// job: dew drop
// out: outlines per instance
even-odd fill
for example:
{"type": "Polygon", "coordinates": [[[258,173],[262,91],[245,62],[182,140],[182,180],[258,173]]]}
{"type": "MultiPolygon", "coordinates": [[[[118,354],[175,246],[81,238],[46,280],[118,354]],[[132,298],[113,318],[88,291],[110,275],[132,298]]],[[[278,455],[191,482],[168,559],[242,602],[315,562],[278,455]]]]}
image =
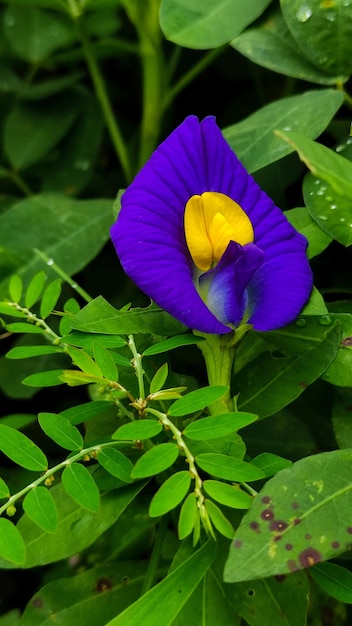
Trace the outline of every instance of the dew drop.
{"type": "Polygon", "coordinates": [[[352,144],[352,137],[350,137],[346,140],[346,144],[348,145],[352,144]]]}
{"type": "Polygon", "coordinates": [[[321,180],[320,179],[316,179],[314,182],[315,185],[320,185],[321,184],[321,180]]]}
{"type": "Polygon", "coordinates": [[[293,129],[289,126],[287,126],[282,129],[285,131],[290,131],[293,129]]]}
{"type": "Polygon", "coordinates": [[[339,153],[340,152],[341,152],[346,149],[346,145],[344,144],[340,144],[336,146],[335,151],[339,153]]]}
{"type": "Polygon", "coordinates": [[[54,264],[54,260],[52,259],[48,259],[47,264],[48,266],[52,266],[54,264]]]}
{"type": "Polygon", "coordinates": [[[327,12],[325,17],[326,17],[327,20],[332,22],[336,20],[336,13],[335,13],[331,11],[327,12]]]}
{"type": "Polygon", "coordinates": [[[88,160],[80,159],[78,159],[74,164],[74,169],[86,171],[89,167],[90,164],[88,160]]]}
{"type": "Polygon", "coordinates": [[[352,228],[352,223],[350,223],[349,222],[348,227],[352,228]]]}
{"type": "Polygon", "coordinates": [[[335,210],[337,207],[337,205],[335,204],[331,204],[330,207],[331,210],[335,210]]]}
{"type": "Polygon", "coordinates": [[[345,218],[343,217],[341,217],[340,220],[340,222],[345,222],[345,218]]]}
{"type": "Polygon", "coordinates": [[[309,20],[309,19],[312,15],[312,10],[307,4],[303,4],[298,10],[296,14],[296,17],[299,22],[304,23],[309,20]]]}
{"type": "Polygon", "coordinates": [[[296,325],[299,327],[305,327],[307,322],[306,321],[304,318],[300,318],[296,321],[296,325]]]}
{"type": "Polygon", "coordinates": [[[342,0],[342,6],[346,7],[350,5],[351,1],[352,0],[342,0]]]}
{"type": "Polygon", "coordinates": [[[326,196],[325,199],[327,202],[332,202],[333,198],[330,196],[326,196]]]}
{"type": "Polygon", "coordinates": [[[332,321],[330,315],[321,315],[319,319],[319,324],[329,326],[327,325],[331,325],[332,321]]]}
{"type": "Polygon", "coordinates": [[[316,217],[322,221],[327,221],[328,217],[325,215],[319,215],[316,217]]]}
{"type": "Polygon", "coordinates": [[[76,282],[72,282],[74,283],[70,283],[72,284],[70,285],[72,289],[77,289],[78,286],[76,282]]]}

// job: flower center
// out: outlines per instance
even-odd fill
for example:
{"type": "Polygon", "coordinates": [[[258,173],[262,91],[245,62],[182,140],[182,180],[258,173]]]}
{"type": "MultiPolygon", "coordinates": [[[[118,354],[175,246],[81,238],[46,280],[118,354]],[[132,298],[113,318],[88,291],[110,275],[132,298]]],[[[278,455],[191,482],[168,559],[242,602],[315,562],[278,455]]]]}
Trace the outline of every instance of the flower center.
{"type": "Polygon", "coordinates": [[[196,266],[203,271],[207,271],[218,263],[225,251],[230,241],[235,241],[243,246],[254,241],[254,234],[252,225],[247,215],[239,205],[227,195],[217,192],[205,192],[200,195],[193,195],[186,204],[184,216],[184,225],[186,241],[191,256],[196,266]]]}

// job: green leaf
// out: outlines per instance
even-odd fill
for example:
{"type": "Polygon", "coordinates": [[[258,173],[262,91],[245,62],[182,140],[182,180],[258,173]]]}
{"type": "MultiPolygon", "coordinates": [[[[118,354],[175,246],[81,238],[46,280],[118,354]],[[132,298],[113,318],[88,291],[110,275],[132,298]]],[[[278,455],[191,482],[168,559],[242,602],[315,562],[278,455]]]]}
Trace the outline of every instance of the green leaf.
{"type": "Polygon", "coordinates": [[[66,349],[68,353],[72,359],[73,363],[85,373],[98,378],[103,378],[102,372],[100,368],[97,364],[84,350],[71,346],[66,349]]]}
{"type": "Polygon", "coordinates": [[[349,548],[352,531],[350,512],[352,501],[352,482],[349,477],[352,457],[352,449],[346,449],[314,455],[300,460],[287,469],[283,470],[267,482],[261,492],[256,496],[250,509],[243,517],[235,537],[225,569],[225,582],[235,582],[288,573],[309,567],[321,561],[335,557],[349,548]]]}
{"type": "Polygon", "coordinates": [[[264,472],[266,477],[269,477],[274,475],[280,471],[292,465],[292,461],[286,459],[274,454],[265,452],[260,454],[251,461],[251,464],[259,468],[264,472]]]}
{"type": "Polygon", "coordinates": [[[27,436],[13,428],[4,424],[0,424],[0,451],[15,463],[26,469],[33,471],[46,471],[48,466],[47,460],[44,454],[39,447],[30,440],[27,436]]]}
{"type": "Polygon", "coordinates": [[[12,333],[21,333],[38,334],[42,334],[44,331],[44,329],[31,323],[19,322],[13,322],[15,323],[6,324],[5,326],[8,331],[12,333]]]}
{"type": "MultiPolygon", "coordinates": [[[[37,8],[32,7],[28,6],[22,7],[13,6],[7,8],[4,19],[5,33],[15,53],[24,60],[34,64],[38,64],[46,58],[54,51],[58,48],[71,44],[75,37],[73,27],[68,19],[37,8]]],[[[60,3],[51,1],[48,6],[57,5],[60,3]]],[[[44,6],[43,2],[40,2],[40,6],[44,6]]]]}
{"type": "Polygon", "coordinates": [[[178,417],[190,414],[203,409],[217,400],[223,397],[228,390],[228,388],[224,386],[208,386],[192,391],[172,404],[168,411],[169,416],[178,417]]]}
{"type": "Polygon", "coordinates": [[[341,0],[332,3],[318,0],[310,0],[309,4],[304,0],[299,0],[292,2],[281,0],[281,5],[283,16],[291,32],[304,56],[308,58],[317,66],[323,70],[336,76],[347,77],[352,73],[352,65],[350,51],[350,43],[352,35],[352,18],[349,3],[341,0]]]}
{"type": "Polygon", "coordinates": [[[9,498],[10,496],[10,491],[4,480],[0,477],[0,498],[9,498]]]}
{"type": "Polygon", "coordinates": [[[70,423],[74,425],[80,424],[94,417],[98,417],[99,416],[104,417],[105,413],[109,413],[113,416],[115,415],[115,404],[105,401],[93,401],[74,406],[61,412],[62,416],[69,420],[70,423]]]}
{"type": "Polygon", "coordinates": [[[168,376],[168,364],[164,363],[157,371],[153,377],[150,383],[150,388],[149,390],[151,394],[160,391],[165,383],[168,376]]]}
{"type": "MultiPolygon", "coordinates": [[[[62,342],[73,346],[80,347],[88,349],[92,349],[93,343],[95,342],[106,348],[118,348],[123,347],[127,344],[126,340],[119,336],[115,335],[106,335],[95,333],[73,332],[69,334],[62,337],[62,342]]],[[[79,309],[75,312],[77,313],[79,309]]],[[[128,362],[130,366],[130,362],[128,361],[128,362]]]]}
{"type": "Polygon", "coordinates": [[[118,450],[113,448],[104,448],[99,451],[97,459],[99,463],[107,472],[123,481],[123,482],[128,483],[132,482],[131,474],[133,466],[130,460],[118,450]]]}
{"type": "Polygon", "coordinates": [[[202,343],[205,340],[201,337],[199,337],[192,335],[184,334],[168,338],[151,346],[143,351],[143,356],[149,356],[166,352],[179,347],[202,343]]]}
{"type": "Polygon", "coordinates": [[[21,278],[17,275],[12,275],[9,284],[9,293],[11,298],[13,302],[18,303],[20,302],[22,294],[23,286],[23,284],[21,278]]]}
{"type": "MultiPolygon", "coordinates": [[[[51,279],[56,277],[51,267],[54,260],[62,270],[71,275],[80,271],[91,259],[95,257],[107,240],[111,221],[111,201],[98,199],[90,200],[74,200],[60,194],[46,193],[21,200],[13,205],[6,213],[0,213],[0,252],[3,247],[10,250],[16,250],[16,269],[12,268],[7,274],[18,273],[22,278],[24,283],[28,283],[35,273],[43,269],[43,260],[33,250],[40,249],[49,259],[46,267],[46,271],[51,279]],[[25,223],[27,228],[22,228],[25,223]]],[[[8,278],[1,277],[0,284],[0,298],[7,295],[7,286],[8,278]]]]}
{"type": "Polygon", "coordinates": [[[251,505],[253,498],[246,492],[242,490],[236,485],[230,485],[226,483],[214,480],[204,480],[203,485],[204,489],[208,495],[221,504],[237,509],[248,509],[251,505]]]}
{"type": "Polygon", "coordinates": [[[198,466],[209,474],[225,480],[234,481],[238,482],[259,480],[265,477],[264,471],[250,464],[227,455],[214,453],[203,453],[196,456],[196,462],[198,466]]]}
{"type": "Polygon", "coordinates": [[[336,440],[338,444],[339,448],[352,448],[352,422],[351,418],[352,400],[352,390],[349,388],[337,388],[335,394],[332,410],[332,424],[336,440]]]}
{"type": "Polygon", "coordinates": [[[231,43],[232,47],[255,63],[272,71],[289,76],[320,84],[335,84],[338,77],[325,73],[323,69],[316,66],[303,56],[298,46],[283,20],[281,11],[277,10],[270,13],[264,21],[257,26],[248,29],[235,38],[231,43]]]}
{"type": "Polygon", "coordinates": [[[155,307],[150,307],[143,309],[138,308],[127,311],[119,311],[109,304],[103,297],[99,296],[87,305],[76,315],[72,325],[74,329],[90,332],[113,334],[149,334],[168,335],[179,334],[185,327],[165,312],[155,307]]]}
{"type": "Polygon", "coordinates": [[[294,227],[297,230],[307,238],[309,246],[307,251],[308,259],[318,255],[325,250],[332,240],[332,238],[320,228],[317,224],[310,216],[306,207],[298,207],[285,212],[285,215],[288,220],[294,227]]]}
{"type": "Polygon", "coordinates": [[[196,493],[192,492],[187,497],[182,505],[179,518],[178,525],[178,536],[181,541],[187,537],[192,533],[198,513],[196,493]]]}
{"type": "Polygon", "coordinates": [[[57,386],[63,384],[62,375],[62,370],[57,369],[44,372],[40,372],[32,374],[23,379],[22,383],[29,386],[34,387],[44,387],[57,386]]]}
{"type": "Polygon", "coordinates": [[[39,299],[43,289],[46,279],[46,275],[44,271],[40,271],[34,276],[30,282],[26,291],[25,298],[25,306],[30,309],[39,299]]]}
{"type": "Polygon", "coordinates": [[[172,475],[165,481],[154,495],[150,503],[149,514],[152,517],[157,517],[165,514],[179,505],[186,495],[189,489],[191,482],[191,477],[189,471],[179,471],[172,475]]]}
{"type": "Polygon", "coordinates": [[[157,624],[164,626],[170,624],[182,608],[209,568],[215,557],[215,542],[209,540],[203,546],[159,583],[124,611],[110,621],[106,626],[119,626],[134,625],[153,626],[157,624]]]}
{"type": "Polygon", "coordinates": [[[232,39],[259,16],[269,4],[271,0],[248,0],[245,5],[234,3],[230,0],[218,0],[215,6],[212,0],[205,0],[201,2],[194,0],[163,0],[160,11],[160,25],[167,39],[182,46],[199,49],[215,48],[226,43],[232,39]]]}
{"type": "Polygon", "coordinates": [[[99,490],[95,482],[87,468],[81,464],[77,463],[71,463],[64,468],[61,479],[64,487],[69,496],[80,505],[94,512],[98,511],[100,504],[100,497],[99,490]]]}
{"type": "Polygon", "coordinates": [[[115,431],[112,436],[112,439],[125,440],[125,441],[136,440],[142,440],[151,438],[157,435],[162,431],[163,427],[161,423],[153,419],[145,419],[137,421],[131,422],[124,424],[115,431]]]}
{"type": "Polygon", "coordinates": [[[0,518],[0,557],[19,565],[23,564],[25,560],[25,545],[21,535],[16,526],[6,518],[0,518]]]}
{"type": "Polygon", "coordinates": [[[38,486],[30,490],[24,499],[23,504],[23,508],[28,517],[33,521],[41,528],[48,532],[55,532],[58,521],[58,516],[56,506],[50,491],[45,487],[38,486]]]}
{"type": "Polygon", "coordinates": [[[193,454],[196,458],[199,454],[208,453],[222,454],[242,460],[245,454],[246,448],[243,440],[238,433],[232,433],[232,434],[214,439],[206,440],[192,440],[185,437],[186,444],[190,449],[193,454]]]}
{"type": "Polygon", "coordinates": [[[237,412],[235,413],[229,413],[222,415],[216,415],[199,419],[189,424],[183,431],[185,436],[193,440],[207,440],[222,437],[238,430],[252,423],[258,419],[258,416],[250,413],[245,413],[237,412]]]}
{"type": "Polygon", "coordinates": [[[350,208],[352,196],[343,195],[336,192],[332,185],[319,178],[315,178],[309,174],[304,178],[303,185],[303,193],[305,202],[309,213],[311,217],[321,230],[324,235],[334,239],[346,247],[352,244],[352,224],[350,208]]]}
{"type": "Polygon", "coordinates": [[[73,425],[63,416],[52,413],[43,412],[38,414],[38,420],[41,427],[45,434],[63,448],[72,451],[77,451],[83,449],[83,439],[78,429],[73,425]]]}
{"type": "Polygon", "coordinates": [[[148,477],[158,474],[173,465],[177,458],[179,453],[178,445],[171,443],[162,443],[148,450],[138,460],[135,465],[131,474],[132,478],[136,479],[148,477]]]}
{"type": "Polygon", "coordinates": [[[345,568],[333,563],[326,562],[318,564],[310,570],[310,574],[315,581],[326,593],[340,602],[348,604],[352,604],[352,573],[345,568]]]}
{"type": "Polygon", "coordinates": [[[280,137],[293,128],[312,140],[321,134],[342,104],[343,100],[340,93],[331,89],[322,90],[308,91],[303,94],[288,97],[266,105],[240,122],[224,129],[223,133],[225,138],[249,172],[254,172],[274,162],[291,153],[295,148],[291,145],[283,143],[273,131],[280,130],[280,137]],[[252,150],[255,144],[256,149],[252,150]]]}
{"type": "Polygon", "coordinates": [[[40,306],[40,314],[43,319],[45,319],[51,314],[54,309],[61,294],[61,280],[58,278],[49,284],[46,288],[43,294],[40,306]]]}
{"type": "Polygon", "coordinates": [[[339,348],[335,358],[324,373],[322,378],[330,383],[340,387],[352,387],[352,316],[349,312],[345,314],[342,313],[338,314],[332,314],[332,318],[339,321],[342,329],[341,340],[339,348]]]}
{"type": "MultiPolygon", "coordinates": [[[[331,318],[324,316],[317,318],[312,317],[302,318],[304,323],[300,326],[299,321],[295,324],[287,327],[277,334],[279,349],[285,351],[296,352],[296,354],[276,358],[270,353],[266,352],[262,354],[253,362],[243,368],[235,378],[236,388],[241,390],[238,405],[241,410],[247,410],[257,414],[262,418],[275,413],[298,397],[308,385],[318,378],[326,369],[336,355],[340,338],[340,329],[338,324],[332,322],[331,318]]],[[[276,335],[268,333],[268,340],[276,335]]]]}
{"type": "Polygon", "coordinates": [[[5,302],[0,302],[0,314],[8,315],[14,317],[26,318],[27,314],[17,309],[9,303],[5,302]]]}
{"type": "Polygon", "coordinates": [[[231,523],[227,519],[219,508],[213,502],[209,500],[205,500],[205,506],[209,516],[216,529],[223,535],[229,539],[233,539],[235,531],[231,523]]]}
{"type": "Polygon", "coordinates": [[[98,366],[102,373],[103,377],[109,380],[114,381],[118,381],[118,372],[114,361],[109,351],[105,348],[99,343],[95,342],[93,345],[94,358],[97,366],[98,366]]]}
{"type": "Polygon", "coordinates": [[[18,359],[22,359],[51,354],[56,354],[62,352],[61,348],[57,346],[43,345],[36,346],[18,346],[12,349],[6,354],[6,358],[17,360],[18,359]]]}

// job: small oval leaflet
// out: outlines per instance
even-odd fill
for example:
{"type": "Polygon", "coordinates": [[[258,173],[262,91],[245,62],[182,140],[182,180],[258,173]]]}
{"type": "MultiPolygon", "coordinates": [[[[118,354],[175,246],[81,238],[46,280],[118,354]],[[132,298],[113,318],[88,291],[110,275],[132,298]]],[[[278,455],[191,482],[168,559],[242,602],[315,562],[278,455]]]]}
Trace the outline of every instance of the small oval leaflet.
{"type": "Polygon", "coordinates": [[[9,293],[11,298],[13,302],[19,303],[21,299],[23,286],[22,280],[20,276],[16,275],[12,275],[10,280],[9,283],[9,293]]]}
{"type": "Polygon", "coordinates": [[[196,494],[193,492],[188,495],[183,504],[181,508],[178,524],[178,536],[181,541],[191,534],[193,530],[198,512],[196,494]]]}
{"type": "Polygon", "coordinates": [[[30,309],[37,301],[40,297],[46,280],[46,276],[44,272],[40,271],[34,276],[30,282],[25,295],[25,306],[30,309]]]}
{"type": "Polygon", "coordinates": [[[138,460],[131,474],[132,478],[143,478],[155,475],[165,470],[175,462],[179,453],[178,445],[171,443],[163,443],[150,449],[142,456],[138,460]]]}
{"type": "Polygon", "coordinates": [[[81,450],[83,446],[83,439],[78,429],[73,425],[63,416],[52,413],[43,412],[38,415],[38,420],[41,427],[45,434],[63,448],[72,451],[81,450]]]}
{"type": "Polygon", "coordinates": [[[265,477],[264,472],[250,464],[226,455],[213,453],[204,453],[196,456],[196,462],[199,467],[210,474],[222,479],[239,482],[246,481],[252,481],[259,480],[265,477]]]}
{"type": "Polygon", "coordinates": [[[23,509],[30,519],[36,523],[39,527],[48,532],[55,532],[58,521],[58,516],[56,506],[53,498],[50,492],[46,487],[39,486],[29,491],[23,502],[23,509]]]}
{"type": "Polygon", "coordinates": [[[24,468],[33,471],[45,471],[48,465],[46,457],[39,447],[35,444],[24,434],[11,427],[1,424],[0,427],[0,449],[6,456],[19,465],[24,468]]]}
{"type": "Polygon", "coordinates": [[[201,418],[193,422],[186,427],[184,431],[184,435],[193,440],[204,440],[213,439],[224,436],[236,431],[257,420],[258,416],[252,413],[240,412],[235,412],[222,415],[201,418]]]}
{"type": "Polygon", "coordinates": [[[163,515],[178,506],[187,493],[191,483],[191,477],[189,471],[181,471],[172,475],[165,481],[154,495],[150,504],[149,513],[150,517],[155,517],[163,515]]]}
{"type": "Polygon", "coordinates": [[[144,419],[137,421],[128,423],[123,425],[116,430],[112,436],[113,439],[118,440],[133,440],[131,441],[139,440],[148,439],[155,436],[161,432],[163,428],[162,424],[155,420],[151,419],[144,419]]]}
{"type": "Polygon", "coordinates": [[[66,491],[71,498],[81,506],[86,508],[94,512],[98,511],[100,504],[100,496],[98,488],[88,469],[84,466],[78,463],[73,463],[67,466],[66,466],[62,474],[62,483],[66,491]]]}
{"type": "Polygon", "coordinates": [[[217,530],[223,535],[231,540],[233,537],[235,532],[233,527],[231,523],[227,519],[219,508],[210,500],[206,500],[205,503],[206,509],[212,522],[217,530]]]}
{"type": "Polygon", "coordinates": [[[0,518],[0,557],[17,564],[22,564],[25,560],[25,545],[22,537],[16,526],[9,520],[5,518],[0,518]]]}
{"type": "Polygon", "coordinates": [[[226,483],[214,480],[204,480],[203,485],[204,489],[208,495],[221,504],[237,509],[248,509],[251,505],[253,498],[249,494],[242,490],[237,486],[230,485],[226,483]]]}
{"type": "Polygon", "coordinates": [[[61,292],[61,279],[56,279],[48,285],[45,290],[41,301],[40,310],[40,314],[43,319],[46,319],[50,315],[54,308],[60,296],[61,292]]]}
{"type": "Polygon", "coordinates": [[[202,410],[206,407],[222,397],[229,389],[225,386],[208,386],[192,391],[185,396],[175,401],[169,409],[168,413],[170,416],[179,417],[190,414],[197,411],[202,410]]]}
{"type": "Polygon", "coordinates": [[[131,473],[133,465],[129,459],[118,450],[114,448],[104,448],[99,451],[97,459],[100,465],[108,472],[112,475],[127,483],[132,482],[131,473]]]}

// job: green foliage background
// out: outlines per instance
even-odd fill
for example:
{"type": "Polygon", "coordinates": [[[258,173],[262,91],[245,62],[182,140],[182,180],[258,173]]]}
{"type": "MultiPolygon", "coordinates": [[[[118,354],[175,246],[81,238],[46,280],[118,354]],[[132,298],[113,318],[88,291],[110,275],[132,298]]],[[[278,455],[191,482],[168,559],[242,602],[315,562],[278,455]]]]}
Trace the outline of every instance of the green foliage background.
{"type": "Polygon", "coordinates": [[[352,0],[10,0],[0,0],[0,96],[1,117],[0,180],[0,626],[88,625],[166,626],[215,624],[261,626],[348,625],[352,600],[351,544],[352,526],[352,317],[351,292],[352,194],[351,78],[352,0]],[[109,230],[118,212],[121,194],[161,140],[189,114],[215,115],[227,141],[253,176],[306,238],[315,280],[311,298],[298,320],[285,328],[265,334],[250,330],[231,347],[218,338],[196,335],[149,302],[124,275],[109,240],[109,230]]]}

